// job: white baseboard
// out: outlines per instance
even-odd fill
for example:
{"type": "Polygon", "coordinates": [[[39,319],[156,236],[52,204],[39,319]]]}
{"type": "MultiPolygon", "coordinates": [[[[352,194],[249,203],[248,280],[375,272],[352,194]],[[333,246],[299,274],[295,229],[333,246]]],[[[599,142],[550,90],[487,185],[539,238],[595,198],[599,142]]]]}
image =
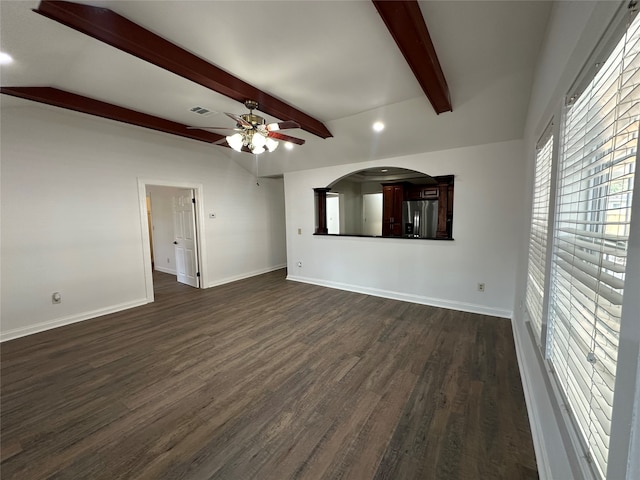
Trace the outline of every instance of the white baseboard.
{"type": "Polygon", "coordinates": [[[292,275],[288,275],[286,279],[294,281],[343,290],[375,296],[397,300],[449,309],[512,319],[513,311],[495,308],[482,305],[447,300],[393,291],[365,287],[337,282],[333,282],[292,275]]]}
{"type": "Polygon", "coordinates": [[[4,342],[10,340],[52,329],[109,314],[143,305],[149,302],[145,299],[140,299],[133,301],[124,303],[90,311],[64,317],[32,325],[3,332],[0,332],[0,342],[4,342]]]}
{"type": "MultiPolygon", "coordinates": [[[[145,298],[83,313],[67,316],[25,327],[0,332],[0,343],[25,336],[90,319],[147,304],[148,300],[145,298]]],[[[218,280],[209,284],[207,288],[243,279],[281,269],[286,268],[286,264],[282,264],[264,269],[254,271],[239,275],[218,280]]],[[[177,272],[159,267],[155,267],[156,270],[175,275],[177,272]]]]}
{"type": "Polygon", "coordinates": [[[544,377],[546,373],[536,350],[537,346],[533,342],[524,321],[512,318],[512,327],[516,352],[528,414],[540,480],[553,480],[557,479],[570,480],[576,478],[567,450],[567,446],[557,422],[555,411],[551,398],[553,392],[549,391],[549,384],[544,377]]]}
{"type": "Polygon", "coordinates": [[[205,288],[208,288],[217,286],[248,278],[259,275],[282,269],[286,268],[286,264],[282,264],[254,271],[241,274],[235,276],[222,278],[209,283],[205,288]]]}
{"type": "Polygon", "coordinates": [[[177,271],[173,269],[162,267],[156,265],[155,267],[154,265],[154,270],[165,273],[173,275],[177,275],[177,271]]]}

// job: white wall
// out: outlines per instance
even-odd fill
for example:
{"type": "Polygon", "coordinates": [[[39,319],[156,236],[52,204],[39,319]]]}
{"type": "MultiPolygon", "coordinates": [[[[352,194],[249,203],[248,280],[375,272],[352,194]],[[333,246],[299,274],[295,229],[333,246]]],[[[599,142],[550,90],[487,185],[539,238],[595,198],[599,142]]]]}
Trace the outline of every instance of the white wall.
{"type": "Polygon", "coordinates": [[[285,265],[284,196],[282,179],[262,179],[257,187],[255,177],[219,152],[220,148],[198,142],[50,107],[35,106],[30,102],[20,100],[18,107],[3,107],[1,111],[2,140],[0,154],[2,170],[1,189],[2,224],[1,241],[1,315],[2,339],[12,338],[140,304],[145,302],[145,258],[143,254],[143,227],[138,192],[138,178],[202,184],[204,211],[216,213],[217,219],[207,219],[201,231],[206,241],[207,276],[202,283],[209,286],[272,270],[285,265]],[[52,305],[50,295],[57,290],[62,294],[62,304],[52,305]]]}
{"type": "MultiPolygon", "coordinates": [[[[523,301],[525,297],[528,237],[534,172],[536,143],[553,117],[557,143],[561,115],[564,99],[614,17],[621,3],[617,1],[589,2],[576,1],[562,1],[554,4],[535,74],[524,135],[524,156],[526,164],[526,186],[523,190],[525,213],[522,217],[522,222],[514,231],[520,235],[516,294],[514,300],[514,335],[536,451],[540,478],[587,478],[589,468],[582,453],[575,451],[569,441],[569,433],[556,422],[567,414],[558,409],[552,398],[551,387],[547,378],[551,376],[524,322],[523,301]]],[[[637,378],[637,338],[627,338],[621,333],[620,352],[635,348],[635,357],[628,365],[631,370],[624,373],[626,377],[637,378]]],[[[630,439],[617,437],[612,433],[611,451],[616,458],[626,457],[630,439]]],[[[637,409],[638,394],[635,388],[635,381],[631,380],[625,391],[616,392],[616,398],[623,396],[632,404],[634,394],[637,409]]],[[[618,464],[609,472],[611,478],[639,478],[630,468],[626,475],[616,468],[620,467],[624,470],[624,462],[613,462],[618,464]]],[[[619,422],[628,428],[632,420],[630,414],[621,420],[614,415],[614,423],[619,422]]],[[[626,284],[625,289],[638,290],[637,281],[626,284]]],[[[638,420],[633,425],[638,429],[638,420]]]]}
{"type": "Polygon", "coordinates": [[[519,140],[376,161],[289,173],[285,174],[288,274],[290,279],[405,300],[463,310],[510,317],[513,303],[518,243],[512,232],[521,223],[523,181],[522,144],[519,140]],[[348,173],[374,166],[390,166],[403,167],[435,176],[455,174],[453,241],[419,240],[322,236],[314,236],[314,187],[324,187],[348,173]],[[486,293],[477,292],[477,282],[486,283],[486,293]],[[302,268],[297,266],[298,260],[303,262],[302,268]],[[298,228],[302,228],[302,235],[297,234],[298,228]]]}

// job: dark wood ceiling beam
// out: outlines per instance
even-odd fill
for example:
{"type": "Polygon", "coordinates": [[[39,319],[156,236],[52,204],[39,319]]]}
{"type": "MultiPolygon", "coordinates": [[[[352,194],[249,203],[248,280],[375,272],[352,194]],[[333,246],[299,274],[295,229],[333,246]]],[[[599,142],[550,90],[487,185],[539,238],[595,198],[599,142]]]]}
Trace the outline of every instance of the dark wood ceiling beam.
{"type": "MultiPolygon", "coordinates": [[[[0,87],[0,93],[84,113],[150,129],[183,137],[210,143],[214,143],[226,138],[221,135],[201,130],[187,129],[186,125],[118,106],[80,95],[50,87],[0,87]]],[[[223,146],[227,146],[225,141],[223,146]]]]}
{"type": "Polygon", "coordinates": [[[242,103],[249,99],[257,101],[261,111],[282,120],[294,120],[300,124],[301,128],[322,138],[332,137],[331,133],[323,123],[232,75],[189,52],[108,9],[62,1],[43,0],[34,11],[40,14],[139,58],[242,103]]]}
{"type": "Polygon", "coordinates": [[[397,44],[423,90],[427,96],[437,114],[452,110],[450,95],[447,83],[417,0],[372,0],[377,10],[397,44]]]}

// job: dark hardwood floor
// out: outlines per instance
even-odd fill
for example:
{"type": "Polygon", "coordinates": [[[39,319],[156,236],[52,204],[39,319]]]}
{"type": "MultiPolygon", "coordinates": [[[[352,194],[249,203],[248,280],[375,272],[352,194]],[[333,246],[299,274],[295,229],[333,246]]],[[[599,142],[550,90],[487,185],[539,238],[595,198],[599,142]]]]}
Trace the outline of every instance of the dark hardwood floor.
{"type": "Polygon", "coordinates": [[[367,479],[536,479],[538,475],[509,320],[418,305],[287,281],[283,270],[203,291],[175,283],[175,276],[155,274],[156,303],[7,342],[1,345],[1,479],[12,479],[367,479]]]}

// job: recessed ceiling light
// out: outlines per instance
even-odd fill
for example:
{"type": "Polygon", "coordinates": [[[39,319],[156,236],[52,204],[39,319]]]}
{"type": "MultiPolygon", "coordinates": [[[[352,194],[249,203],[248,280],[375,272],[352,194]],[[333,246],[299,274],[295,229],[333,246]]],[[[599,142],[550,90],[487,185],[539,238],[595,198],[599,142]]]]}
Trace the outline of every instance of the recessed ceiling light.
{"type": "Polygon", "coordinates": [[[294,146],[293,144],[289,142],[285,142],[285,144],[284,144],[286,149],[291,150],[295,147],[294,146]]]}
{"type": "Polygon", "coordinates": [[[384,123],[380,122],[375,122],[373,125],[373,127],[374,131],[378,132],[382,131],[385,127],[384,123]]]}
{"type": "Polygon", "coordinates": [[[4,52],[0,52],[0,64],[3,65],[11,63],[13,60],[13,58],[8,54],[4,52]]]}

